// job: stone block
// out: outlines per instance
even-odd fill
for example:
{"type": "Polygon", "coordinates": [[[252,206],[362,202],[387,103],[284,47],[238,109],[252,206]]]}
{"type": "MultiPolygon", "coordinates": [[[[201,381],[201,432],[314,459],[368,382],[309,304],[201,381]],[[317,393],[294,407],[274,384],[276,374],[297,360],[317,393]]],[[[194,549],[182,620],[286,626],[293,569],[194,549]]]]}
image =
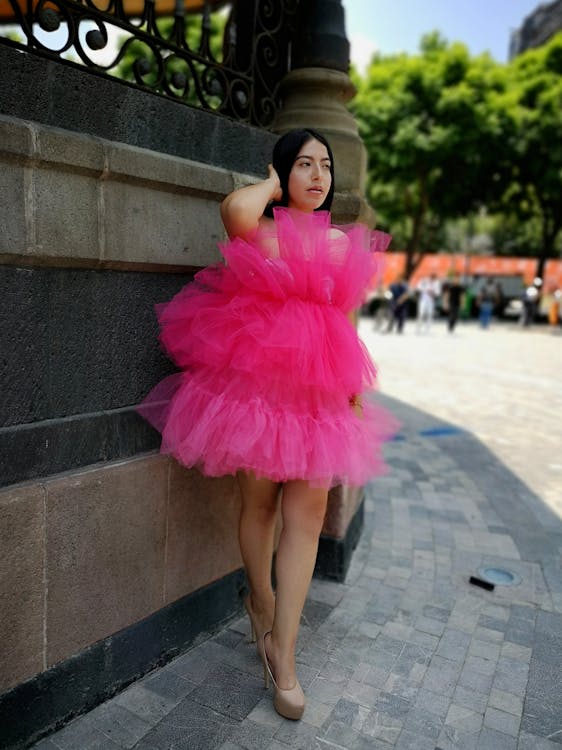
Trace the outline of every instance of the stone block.
{"type": "MultiPolygon", "coordinates": [[[[5,254],[25,253],[28,241],[27,235],[26,204],[27,179],[28,169],[21,164],[7,161],[0,155],[0,195],[4,196],[0,204],[0,255],[5,254]],[[5,199],[9,196],[10,200],[5,199]]],[[[0,143],[2,135],[0,132],[0,143]]]]}
{"type": "Polygon", "coordinates": [[[238,486],[234,477],[211,478],[203,477],[196,469],[188,470],[171,460],[166,573],[166,603],[171,602],[213,581],[242,566],[238,543],[238,521],[240,509],[240,500],[238,486]]]}
{"type": "Polygon", "coordinates": [[[32,128],[30,124],[15,118],[0,115],[0,154],[5,154],[16,159],[24,159],[32,156],[34,148],[32,128]]]}
{"type": "Polygon", "coordinates": [[[111,179],[131,181],[172,186],[179,192],[184,190],[198,194],[205,194],[218,202],[235,188],[235,175],[227,170],[193,161],[121,144],[107,144],[107,177],[111,179]]]}
{"type": "Polygon", "coordinates": [[[98,218],[98,183],[95,178],[86,174],[72,171],[64,171],[56,167],[45,169],[35,169],[33,177],[33,196],[34,244],[28,249],[33,255],[48,256],[54,258],[89,259],[97,259],[99,255],[98,218]]]}
{"type": "Polygon", "coordinates": [[[109,180],[102,186],[103,204],[103,214],[101,219],[105,229],[103,260],[108,262],[137,263],[156,265],[191,266],[204,266],[221,259],[217,244],[225,237],[220,217],[218,202],[169,190],[165,191],[130,180],[126,182],[109,180]]]}
{"type": "Polygon", "coordinates": [[[59,128],[49,128],[39,126],[37,132],[36,158],[44,165],[62,165],[66,167],[71,167],[73,171],[88,172],[100,177],[104,171],[104,144],[102,140],[69,132],[59,128]]]}
{"type": "MultiPolygon", "coordinates": [[[[0,399],[0,426],[5,427],[16,424],[27,423],[46,417],[48,405],[48,369],[47,365],[49,322],[46,312],[48,308],[48,294],[42,279],[34,270],[3,266],[0,270],[0,297],[2,301],[0,308],[0,350],[3,354],[0,376],[4,398],[0,399]]],[[[0,168],[0,183],[2,180],[2,172],[0,168]]]]}
{"type": "Polygon", "coordinates": [[[41,671],[44,667],[43,627],[44,611],[44,490],[41,486],[31,485],[11,488],[0,493],[0,693],[41,671]]]}
{"type": "Polygon", "coordinates": [[[159,456],[150,456],[130,461],[96,468],[69,476],[62,476],[46,483],[47,505],[47,665],[52,665],[96,641],[118,631],[157,610],[163,605],[164,558],[166,525],[166,505],[168,474],[168,460],[159,456]]]}

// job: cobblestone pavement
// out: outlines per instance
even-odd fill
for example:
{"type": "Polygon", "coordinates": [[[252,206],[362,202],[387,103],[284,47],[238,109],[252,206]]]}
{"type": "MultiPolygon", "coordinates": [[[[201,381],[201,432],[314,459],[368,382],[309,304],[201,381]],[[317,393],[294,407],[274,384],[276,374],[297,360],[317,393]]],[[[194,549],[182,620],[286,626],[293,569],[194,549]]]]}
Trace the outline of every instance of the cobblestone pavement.
{"type": "Polygon", "coordinates": [[[241,750],[334,749],[359,750],[560,750],[562,743],[562,523],[560,519],[560,485],[554,436],[560,429],[560,338],[502,328],[485,332],[466,326],[453,339],[437,326],[428,337],[416,337],[413,330],[400,337],[370,333],[370,322],[362,321],[361,331],[380,364],[383,398],[403,422],[400,434],[385,451],[392,471],[367,487],[365,528],[344,584],[313,580],[304,615],[298,650],[298,672],[309,701],[302,722],[286,722],[273,711],[271,693],[265,692],[255,648],[249,644],[247,619],[233,620],[228,627],[35,746],[39,750],[241,750]],[[468,584],[469,577],[488,567],[502,568],[514,575],[515,585],[499,585],[491,592],[468,584]]]}

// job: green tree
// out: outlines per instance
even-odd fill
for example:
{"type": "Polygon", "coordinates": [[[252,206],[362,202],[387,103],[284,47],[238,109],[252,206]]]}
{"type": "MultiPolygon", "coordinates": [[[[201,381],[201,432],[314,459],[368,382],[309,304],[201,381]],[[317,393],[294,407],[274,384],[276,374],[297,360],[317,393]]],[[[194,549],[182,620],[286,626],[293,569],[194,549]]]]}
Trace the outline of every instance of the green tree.
{"type": "Polygon", "coordinates": [[[358,81],[358,93],[351,106],[356,117],[369,155],[368,194],[383,222],[394,228],[397,223],[406,239],[407,274],[411,273],[421,258],[423,246],[428,239],[441,237],[445,220],[473,213],[504,186],[508,173],[510,139],[505,132],[513,122],[504,116],[500,104],[507,83],[503,69],[487,55],[471,58],[465,46],[459,43],[449,44],[435,32],[422,38],[420,55],[375,56],[364,79],[358,81]]]}
{"type": "Polygon", "coordinates": [[[512,180],[498,205],[513,219],[532,224],[538,222],[540,229],[540,247],[538,253],[537,275],[542,277],[546,260],[557,256],[557,243],[562,227],[562,32],[544,46],[527,51],[513,60],[508,67],[509,84],[502,102],[505,111],[509,114],[516,132],[513,151],[512,180]]]}

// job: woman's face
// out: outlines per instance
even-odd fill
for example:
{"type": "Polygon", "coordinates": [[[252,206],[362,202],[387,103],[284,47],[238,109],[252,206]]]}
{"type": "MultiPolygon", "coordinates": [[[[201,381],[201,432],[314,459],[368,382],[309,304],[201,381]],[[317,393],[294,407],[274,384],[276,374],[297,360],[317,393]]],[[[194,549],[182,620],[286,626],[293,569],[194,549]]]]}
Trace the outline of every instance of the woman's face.
{"type": "Polygon", "coordinates": [[[311,212],[320,207],[326,199],[332,180],[330,168],[330,160],[326,146],[312,138],[302,146],[296,158],[290,173],[288,183],[288,191],[289,195],[288,206],[306,212],[311,212]]]}

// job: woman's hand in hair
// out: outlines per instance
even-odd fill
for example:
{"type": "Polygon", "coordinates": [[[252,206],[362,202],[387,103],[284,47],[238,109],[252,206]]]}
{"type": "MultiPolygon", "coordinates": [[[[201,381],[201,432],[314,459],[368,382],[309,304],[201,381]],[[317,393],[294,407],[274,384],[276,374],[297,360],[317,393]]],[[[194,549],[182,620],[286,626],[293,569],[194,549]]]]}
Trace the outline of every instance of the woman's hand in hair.
{"type": "Polygon", "coordinates": [[[268,167],[269,174],[267,178],[256,183],[239,188],[226,196],[221,205],[221,216],[229,237],[246,237],[258,228],[260,220],[267,205],[273,201],[278,200],[282,197],[282,191],[278,174],[271,164],[268,167]]]}

